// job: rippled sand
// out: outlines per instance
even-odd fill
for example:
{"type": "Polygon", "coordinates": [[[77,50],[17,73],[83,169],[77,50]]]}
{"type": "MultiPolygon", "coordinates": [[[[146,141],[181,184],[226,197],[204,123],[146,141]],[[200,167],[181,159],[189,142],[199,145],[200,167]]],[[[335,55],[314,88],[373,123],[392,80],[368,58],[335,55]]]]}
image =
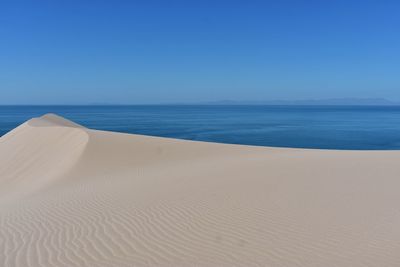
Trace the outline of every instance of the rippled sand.
{"type": "Polygon", "coordinates": [[[400,151],[343,151],[272,148],[206,143],[91,130],[54,115],[47,115],[27,122],[0,138],[0,266],[251,266],[314,267],[400,266],[400,151]]]}

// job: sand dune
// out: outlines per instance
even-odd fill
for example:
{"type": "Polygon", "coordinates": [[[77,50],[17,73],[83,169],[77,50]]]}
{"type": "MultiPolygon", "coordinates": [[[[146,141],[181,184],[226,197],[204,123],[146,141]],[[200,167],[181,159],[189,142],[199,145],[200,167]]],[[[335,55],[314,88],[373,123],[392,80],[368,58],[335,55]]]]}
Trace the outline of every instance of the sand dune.
{"type": "Polygon", "coordinates": [[[91,130],[54,115],[48,115],[26,122],[0,139],[0,266],[259,266],[313,266],[317,267],[344,266],[400,266],[400,151],[345,151],[272,148],[206,143],[91,130]]]}

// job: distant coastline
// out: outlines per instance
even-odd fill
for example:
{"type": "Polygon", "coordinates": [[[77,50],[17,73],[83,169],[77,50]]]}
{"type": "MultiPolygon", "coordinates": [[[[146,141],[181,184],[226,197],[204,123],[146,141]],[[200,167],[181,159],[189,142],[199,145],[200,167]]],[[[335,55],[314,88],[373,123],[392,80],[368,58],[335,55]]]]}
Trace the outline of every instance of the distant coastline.
{"type": "Polygon", "coordinates": [[[311,99],[289,100],[244,100],[246,101],[233,100],[200,101],[194,102],[195,101],[179,102],[165,102],[125,103],[95,102],[89,103],[30,103],[0,104],[0,106],[143,106],[150,105],[148,106],[163,105],[251,105],[291,106],[400,106],[400,101],[393,101],[383,98],[331,98],[329,99],[311,99]]]}
{"type": "Polygon", "coordinates": [[[245,101],[225,100],[209,102],[205,102],[204,104],[225,105],[366,105],[371,106],[375,105],[378,106],[390,105],[391,106],[400,105],[400,102],[396,102],[392,101],[382,98],[332,98],[330,99],[315,99],[293,100],[275,100],[245,101]]]}

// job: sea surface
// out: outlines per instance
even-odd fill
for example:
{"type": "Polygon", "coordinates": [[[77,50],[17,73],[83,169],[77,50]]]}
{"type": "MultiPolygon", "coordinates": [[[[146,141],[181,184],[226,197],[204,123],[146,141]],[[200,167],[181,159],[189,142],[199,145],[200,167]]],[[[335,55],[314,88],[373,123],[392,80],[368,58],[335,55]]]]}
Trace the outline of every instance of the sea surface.
{"type": "Polygon", "coordinates": [[[309,148],[369,150],[379,150],[400,149],[400,106],[289,106],[193,105],[139,105],[135,106],[0,106],[0,135],[3,135],[28,119],[48,113],[55,113],[90,128],[102,130],[203,141],[263,146],[309,148]]]}

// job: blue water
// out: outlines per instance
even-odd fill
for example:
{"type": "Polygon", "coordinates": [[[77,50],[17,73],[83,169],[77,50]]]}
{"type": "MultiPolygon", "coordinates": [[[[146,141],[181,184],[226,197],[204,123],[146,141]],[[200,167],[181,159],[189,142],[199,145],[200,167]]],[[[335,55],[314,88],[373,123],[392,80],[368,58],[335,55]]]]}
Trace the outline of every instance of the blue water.
{"type": "Polygon", "coordinates": [[[372,150],[400,149],[400,107],[394,106],[247,106],[207,106],[195,105],[191,106],[179,105],[162,106],[157,104],[148,106],[0,106],[0,135],[4,134],[30,118],[39,116],[50,112],[58,114],[90,128],[103,130],[196,140],[238,144],[284,147],[372,150]]]}

